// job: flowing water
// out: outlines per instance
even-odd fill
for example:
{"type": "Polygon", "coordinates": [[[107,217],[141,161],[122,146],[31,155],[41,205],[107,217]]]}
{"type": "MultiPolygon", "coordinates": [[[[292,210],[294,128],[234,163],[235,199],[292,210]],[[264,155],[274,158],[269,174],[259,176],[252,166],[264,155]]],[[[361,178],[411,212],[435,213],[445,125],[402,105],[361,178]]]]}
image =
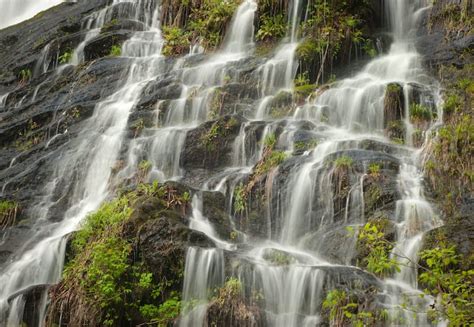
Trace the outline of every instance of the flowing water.
{"type": "MultiPolygon", "coordinates": [[[[279,92],[291,90],[298,66],[294,56],[298,43],[298,27],[304,8],[304,0],[292,0],[288,33],[271,58],[258,64],[257,73],[259,99],[254,103],[233,144],[232,163],[208,178],[198,186],[202,189],[220,192],[226,196],[229,216],[245,246],[222,240],[204,213],[200,191],[193,195],[189,228],[205,233],[215,244],[214,248],[189,247],[186,258],[182,299],[186,305],[179,322],[181,326],[200,326],[206,324],[206,309],[214,294],[212,290],[223,285],[231,275],[240,280],[248,299],[260,295],[267,326],[315,326],[321,321],[321,305],[328,290],[341,286],[341,280],[351,287],[358,283],[347,276],[357,276],[364,282],[375,278],[354,266],[355,239],[339,233],[348,226],[360,226],[367,222],[365,196],[368,174],[354,169],[344,178],[331,162],[347,154],[357,157],[366,169],[370,163],[383,162],[383,169],[396,165],[396,187],[400,196],[391,215],[396,228],[396,245],[391,255],[400,259],[404,267],[389,280],[380,281],[382,304],[395,315],[403,315],[403,325],[417,326],[427,324],[425,315],[414,316],[402,308],[404,294],[412,294],[409,305],[425,306],[428,300],[419,301],[414,268],[423,233],[441,224],[435,213],[423,196],[422,177],[419,166],[421,151],[412,147],[413,128],[408,117],[409,99],[405,106],[406,146],[396,145],[384,136],[384,98],[387,85],[394,82],[400,84],[408,100],[414,85],[423,84],[426,79],[411,40],[418,12],[423,9],[423,1],[392,0],[383,2],[387,19],[394,38],[390,51],[375,58],[356,75],[338,82],[315,99],[297,108],[291,117],[271,119],[268,106],[279,92]],[[276,143],[288,156],[295,151],[297,136],[302,125],[318,141],[298,157],[291,169],[280,167],[269,172],[264,187],[266,202],[263,231],[258,237],[242,226],[241,217],[231,206],[236,187],[248,177],[253,167],[264,155],[264,139],[276,135],[276,143]],[[332,237],[339,237],[336,243],[344,252],[340,260],[333,260],[324,250],[332,237]],[[334,188],[335,181],[347,184],[347,197],[337,203],[338,190],[334,188]],[[229,272],[224,268],[228,258],[233,263],[229,272]]],[[[253,57],[255,31],[253,25],[257,4],[254,0],[244,0],[236,11],[221,49],[207,58],[201,57],[200,45],[195,45],[187,56],[176,61],[173,67],[166,69],[161,52],[162,42],[158,18],[159,6],[151,0],[136,0],[134,16],[148,26],[145,31],[136,33],[122,45],[122,54],[129,62],[122,82],[115,93],[98,103],[93,116],[87,121],[80,135],[66,147],[55,163],[55,172],[45,186],[43,199],[35,209],[38,214],[38,236],[22,249],[0,277],[0,285],[8,285],[0,290],[0,322],[16,326],[21,319],[25,302],[20,292],[32,286],[56,283],[60,276],[64,255],[64,236],[77,228],[86,214],[96,209],[110,194],[111,172],[123,148],[127,148],[123,167],[113,179],[119,181],[132,179],[141,161],[151,162],[147,180],[179,180],[186,175],[180,160],[187,133],[213,117],[213,100],[220,88],[239,80],[238,65],[253,57]],[[153,113],[157,117],[124,147],[124,135],[129,117],[149,85],[161,81],[161,75],[172,70],[177,77],[174,86],[180,94],[175,100],[159,100],[153,113]],[[61,222],[48,222],[48,212],[57,200],[54,196],[59,188],[68,189],[67,210],[61,222]]],[[[73,54],[72,65],[84,62],[84,48],[110,18],[109,9],[121,1],[115,0],[110,6],[91,15],[83,26],[85,37],[73,54]]],[[[43,62],[37,67],[39,74],[48,69],[43,62]]],[[[434,91],[428,88],[427,103],[434,91]]],[[[48,304],[44,292],[43,308],[48,304]]]]}
{"type": "MultiPolygon", "coordinates": [[[[86,215],[97,208],[109,195],[108,182],[111,175],[111,168],[115,165],[121,146],[129,114],[147,83],[162,71],[162,58],[161,53],[162,41],[158,18],[159,8],[153,1],[137,0],[134,4],[136,8],[135,19],[146,17],[149,23],[145,31],[137,33],[122,45],[122,54],[129,59],[128,69],[124,72],[123,84],[117,87],[117,92],[97,104],[93,115],[86,123],[81,133],[68,150],[64,151],[55,161],[55,170],[51,179],[46,185],[43,199],[33,211],[37,213],[38,236],[31,240],[24,250],[17,253],[15,261],[2,271],[0,283],[3,287],[0,291],[0,322],[9,326],[17,326],[23,315],[24,299],[20,292],[36,285],[49,285],[57,282],[60,278],[63,265],[66,240],[64,236],[75,230],[86,215]],[[62,190],[70,190],[67,208],[62,221],[56,223],[48,222],[48,212],[58,199],[53,196],[62,190]],[[140,12],[140,8],[146,8],[146,12],[140,12]]],[[[44,321],[43,317],[46,305],[46,295],[44,303],[40,304],[40,314],[39,321],[44,321]]]]}

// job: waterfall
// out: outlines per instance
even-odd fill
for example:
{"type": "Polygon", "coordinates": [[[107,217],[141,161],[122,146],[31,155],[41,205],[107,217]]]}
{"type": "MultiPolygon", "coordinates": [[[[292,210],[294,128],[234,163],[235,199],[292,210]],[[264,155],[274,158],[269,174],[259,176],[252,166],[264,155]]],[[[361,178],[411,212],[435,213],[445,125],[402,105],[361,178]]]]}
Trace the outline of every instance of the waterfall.
{"type": "MultiPolygon", "coordinates": [[[[92,116],[83,122],[80,133],[55,154],[53,172],[44,183],[44,189],[32,211],[37,215],[35,236],[15,254],[0,276],[0,324],[16,326],[22,321],[26,299],[24,294],[33,287],[46,287],[59,281],[63,267],[67,235],[79,228],[85,217],[113,195],[113,187],[134,178],[141,161],[150,166],[143,181],[192,180],[192,210],[186,221],[190,229],[206,238],[208,247],[189,246],[186,253],[182,294],[182,309],[178,322],[181,327],[205,326],[208,306],[229,277],[238,278],[247,301],[254,294],[262,295],[258,306],[264,313],[264,325],[283,327],[316,326],[324,320],[323,302],[330,289],[378,288],[376,307],[387,308],[394,317],[401,313],[408,326],[429,325],[426,315],[420,314],[415,318],[402,305],[407,296],[409,304],[423,306],[430,304],[431,298],[420,300],[415,265],[423,234],[441,224],[435,210],[424,197],[420,158],[421,150],[413,148],[413,129],[409,116],[410,95],[414,86],[426,81],[412,38],[418,10],[422,9],[423,1],[384,0],[384,13],[394,40],[388,52],[371,60],[357,74],[337,82],[314,98],[309,98],[289,116],[278,118],[270,117],[271,102],[279,95],[291,92],[298,65],[294,56],[300,40],[298,34],[303,6],[308,1],[290,0],[287,34],[269,59],[255,58],[254,22],[258,1],[243,0],[234,13],[221,47],[205,58],[199,45],[193,45],[189,54],[179,59],[166,61],[161,54],[164,41],[160,29],[160,4],[152,0],[134,0],[128,19],[143,23],[145,27],[123,43],[119,60],[127,63],[114,93],[97,102],[92,116]],[[394,183],[393,205],[379,210],[394,227],[395,243],[391,256],[402,263],[400,271],[385,279],[379,279],[355,265],[357,235],[348,236],[345,228],[358,229],[373,218],[367,214],[371,204],[366,201],[368,175],[367,168],[372,164],[378,164],[387,177],[387,189],[394,183]],[[213,106],[216,98],[231,93],[233,86],[255,82],[248,92],[256,95],[241,116],[230,108],[224,113],[240,124],[228,145],[230,163],[211,172],[199,167],[200,176],[188,176],[182,160],[184,150],[192,132],[203,127],[211,129],[220,121],[213,119],[225,115],[213,106]],[[400,85],[405,96],[403,121],[406,144],[396,144],[385,135],[385,99],[387,86],[393,83],[400,85]],[[222,193],[226,203],[225,211],[238,241],[225,239],[211,218],[206,217],[203,196],[209,190],[222,193]],[[262,192],[258,196],[264,207],[258,214],[250,217],[233,207],[237,189],[249,181],[262,192]],[[126,137],[142,100],[151,94],[160,98],[147,109],[147,124],[141,121],[140,130],[134,137],[126,137]],[[259,180],[256,171],[268,154],[267,139],[274,139],[272,151],[279,151],[285,158],[282,164],[263,173],[266,179],[259,180]],[[60,201],[66,201],[64,214],[58,222],[47,219],[60,201]],[[251,61],[255,73],[241,79],[239,67],[251,61]],[[315,142],[302,150],[297,148],[297,141],[309,139],[315,142]],[[152,94],[164,85],[173,96],[152,94]],[[111,173],[120,158],[120,167],[111,173]]],[[[112,17],[114,6],[127,1],[115,0],[106,7],[87,16],[82,26],[84,37],[72,54],[72,66],[84,63],[84,49],[112,17]]],[[[49,70],[50,45],[46,45],[35,68],[35,77],[49,70]]],[[[38,320],[43,321],[48,300],[46,290],[42,294],[38,320]]],[[[4,107],[8,94],[0,96],[0,111],[4,107]]],[[[62,65],[55,73],[59,75],[68,65],[62,65]]],[[[34,91],[33,102],[42,84],[34,91]]],[[[427,86],[427,94],[435,92],[427,86]]]]}
{"type": "Polygon", "coordinates": [[[38,13],[49,8],[59,4],[65,0],[24,0],[20,1],[16,0],[0,0],[1,13],[0,14],[0,29],[19,23],[32,17],[38,13]]]}
{"type": "MultiPolygon", "coordinates": [[[[41,215],[38,219],[40,231],[30,243],[25,252],[16,254],[15,260],[0,275],[0,323],[13,326],[22,319],[24,299],[21,292],[37,285],[50,285],[58,282],[62,272],[67,235],[78,228],[86,215],[97,208],[109,195],[108,183],[111,175],[111,169],[115,164],[121,148],[128,117],[147,83],[162,71],[161,54],[162,41],[158,18],[159,6],[147,0],[137,0],[134,4],[137,9],[134,18],[138,20],[143,17],[148,24],[145,31],[137,33],[122,45],[122,54],[129,59],[128,69],[124,73],[122,85],[118,86],[116,92],[96,105],[93,116],[88,120],[77,138],[72,141],[71,149],[65,149],[55,161],[54,174],[46,185],[43,198],[33,211],[41,215]],[[61,222],[47,222],[48,211],[54,206],[57,199],[52,196],[62,189],[69,189],[73,190],[68,202],[68,207],[61,222]],[[140,8],[148,8],[145,12],[140,12],[140,8]],[[151,7],[144,6],[145,3],[150,3],[151,7]]],[[[38,321],[43,322],[46,300],[40,305],[38,321]]]]}

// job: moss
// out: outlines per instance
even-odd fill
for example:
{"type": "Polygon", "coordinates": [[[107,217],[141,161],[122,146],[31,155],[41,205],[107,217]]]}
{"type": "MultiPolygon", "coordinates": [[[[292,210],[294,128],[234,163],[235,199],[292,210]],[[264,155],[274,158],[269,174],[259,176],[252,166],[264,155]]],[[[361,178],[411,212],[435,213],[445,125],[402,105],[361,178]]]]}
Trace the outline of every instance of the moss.
{"type": "Polygon", "coordinates": [[[274,249],[265,252],[263,256],[264,259],[274,265],[281,266],[283,266],[291,264],[295,262],[295,259],[292,257],[287,253],[286,252],[274,249]]]}
{"type": "Polygon", "coordinates": [[[336,168],[349,168],[351,167],[353,163],[353,159],[351,157],[343,155],[334,160],[334,164],[336,168]]]}

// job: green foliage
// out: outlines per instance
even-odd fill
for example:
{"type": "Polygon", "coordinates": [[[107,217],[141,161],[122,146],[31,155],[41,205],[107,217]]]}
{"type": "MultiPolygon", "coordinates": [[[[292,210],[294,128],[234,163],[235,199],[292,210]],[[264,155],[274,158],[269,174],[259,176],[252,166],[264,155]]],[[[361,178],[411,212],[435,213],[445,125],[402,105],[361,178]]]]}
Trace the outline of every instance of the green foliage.
{"type": "Polygon", "coordinates": [[[178,292],[172,292],[168,298],[161,305],[157,306],[153,304],[146,304],[141,306],[139,310],[142,316],[152,324],[156,324],[159,326],[167,326],[175,320],[179,316],[181,309],[181,300],[180,296],[178,292]]]}
{"type": "Polygon", "coordinates": [[[276,144],[277,140],[277,139],[274,133],[271,133],[267,135],[264,140],[264,146],[269,148],[273,149],[276,144]]]}
{"type": "MultiPolygon", "coordinates": [[[[362,310],[363,306],[359,298],[355,295],[346,293],[346,291],[334,289],[328,292],[323,302],[322,307],[326,312],[329,312],[329,318],[332,326],[340,327],[347,326],[354,326],[358,327],[371,326],[378,326],[387,320],[389,315],[387,310],[376,308],[369,311],[362,310]]],[[[368,296],[371,290],[365,290],[368,296]]]]}
{"type": "Polygon", "coordinates": [[[246,205],[246,200],[247,196],[245,188],[241,182],[234,190],[234,208],[236,212],[241,214],[245,211],[246,205]]]}
{"type": "Polygon", "coordinates": [[[272,40],[284,37],[286,33],[288,26],[286,18],[281,14],[273,16],[268,16],[264,13],[261,18],[261,22],[260,27],[256,35],[257,40],[265,41],[266,40],[272,40]]]}
{"type": "Polygon", "coordinates": [[[0,203],[0,230],[3,230],[8,227],[12,226],[15,222],[19,210],[19,206],[16,202],[7,200],[1,200],[0,203]]]}
{"type": "Polygon", "coordinates": [[[112,45],[109,55],[113,57],[117,57],[121,55],[121,50],[122,52],[121,46],[117,45],[112,45]]]}
{"type": "Polygon", "coordinates": [[[60,56],[59,57],[59,63],[61,64],[65,64],[69,62],[72,58],[72,51],[70,50],[68,50],[65,52],[60,56]]]}
{"type": "Polygon", "coordinates": [[[130,200],[128,196],[123,196],[111,202],[103,204],[99,210],[94,213],[89,215],[86,219],[80,230],[76,233],[72,242],[73,250],[76,253],[80,253],[94,236],[99,236],[109,228],[125,221],[130,215],[132,211],[130,204],[130,200]]]}
{"type": "Polygon", "coordinates": [[[444,103],[443,109],[446,115],[447,114],[451,114],[455,112],[460,109],[462,103],[461,100],[456,94],[452,93],[453,94],[450,94],[445,98],[444,103]]]}
{"type": "Polygon", "coordinates": [[[215,122],[207,132],[207,133],[203,134],[201,138],[201,141],[208,151],[214,151],[216,148],[216,141],[219,135],[220,127],[218,122],[215,122]]]}
{"type": "Polygon", "coordinates": [[[428,107],[421,104],[420,104],[415,103],[410,106],[410,118],[414,121],[427,121],[431,120],[432,116],[432,111],[428,107]]]}
{"type": "Polygon", "coordinates": [[[374,177],[378,177],[380,174],[381,169],[381,165],[377,163],[371,163],[368,168],[369,172],[370,175],[374,177]]]}
{"type": "Polygon", "coordinates": [[[289,255],[289,254],[283,251],[273,249],[269,251],[268,251],[263,255],[264,259],[270,262],[275,265],[282,266],[288,265],[293,263],[295,262],[294,258],[289,255]]]}
{"type": "Polygon", "coordinates": [[[163,29],[163,37],[166,41],[165,45],[163,49],[163,54],[167,56],[181,55],[187,53],[189,50],[190,42],[189,40],[190,36],[188,31],[187,33],[184,29],[177,27],[171,26],[163,26],[162,31],[163,29]]]}
{"type": "Polygon", "coordinates": [[[256,171],[255,170],[256,175],[262,175],[267,172],[271,169],[281,164],[288,156],[284,151],[270,151],[269,155],[265,156],[263,160],[257,164],[256,171]]]}
{"type": "Polygon", "coordinates": [[[343,156],[337,158],[334,162],[336,168],[349,168],[351,167],[353,163],[353,159],[351,157],[343,155],[343,156]]]}
{"type": "Polygon", "coordinates": [[[375,224],[368,223],[360,230],[358,238],[359,246],[365,249],[365,252],[369,254],[364,258],[364,262],[367,268],[367,270],[379,276],[384,277],[389,275],[396,271],[400,270],[399,264],[397,260],[390,257],[390,253],[393,247],[393,245],[385,239],[385,235],[379,229],[375,224]]]}
{"type": "Polygon", "coordinates": [[[28,68],[23,68],[19,73],[19,79],[21,84],[27,83],[32,77],[32,73],[30,69],[28,68]]]}
{"type": "Polygon", "coordinates": [[[431,310],[430,315],[434,320],[444,319],[448,319],[451,326],[467,326],[474,321],[474,289],[473,285],[474,270],[462,270],[458,269],[458,264],[461,259],[461,255],[457,254],[455,246],[449,246],[442,241],[438,247],[420,252],[420,259],[425,262],[428,269],[424,270],[419,276],[419,281],[426,286],[425,293],[432,295],[439,301],[438,306],[431,310]]]}
{"type": "Polygon", "coordinates": [[[193,9],[188,22],[186,29],[192,40],[200,40],[202,45],[206,48],[214,48],[218,46],[222,40],[226,30],[226,28],[232,17],[238,5],[237,1],[207,0],[203,0],[200,7],[193,9]]]}

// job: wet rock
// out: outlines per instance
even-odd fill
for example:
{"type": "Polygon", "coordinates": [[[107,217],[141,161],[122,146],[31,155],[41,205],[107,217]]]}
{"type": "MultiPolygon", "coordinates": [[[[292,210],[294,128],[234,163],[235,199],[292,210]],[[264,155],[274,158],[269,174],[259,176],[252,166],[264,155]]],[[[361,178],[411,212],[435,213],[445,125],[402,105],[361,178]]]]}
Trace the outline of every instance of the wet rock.
{"type": "Polygon", "coordinates": [[[226,116],[217,120],[207,122],[188,132],[186,138],[180,161],[180,166],[186,169],[194,169],[198,168],[211,169],[228,166],[232,163],[232,149],[235,137],[238,135],[243,118],[239,116],[226,116]]]}
{"type": "Polygon", "coordinates": [[[458,216],[450,221],[446,225],[433,229],[425,234],[423,240],[423,245],[420,251],[431,249],[433,249],[439,246],[440,242],[446,243],[447,246],[455,245],[457,253],[461,255],[461,262],[458,264],[461,269],[466,271],[474,268],[474,205],[465,205],[458,216]]]}
{"type": "Polygon", "coordinates": [[[210,221],[216,232],[221,238],[225,240],[232,239],[232,235],[233,229],[231,225],[229,213],[226,210],[226,198],[222,193],[218,192],[202,192],[203,208],[203,215],[210,221]]]}
{"type": "Polygon", "coordinates": [[[121,48],[122,43],[126,40],[130,38],[133,32],[129,31],[121,30],[119,31],[110,32],[103,34],[101,34],[93,39],[85,46],[84,51],[85,60],[88,61],[107,56],[112,54],[112,48],[117,47],[121,48]]]}
{"type": "Polygon", "coordinates": [[[69,33],[77,31],[77,27],[81,25],[82,20],[92,11],[103,7],[107,4],[107,0],[90,0],[92,1],[65,2],[44,12],[40,15],[35,16],[34,18],[13,26],[0,30],[0,74],[0,91],[2,86],[7,87],[11,89],[12,83],[16,83],[18,78],[17,74],[24,68],[28,67],[33,71],[34,66],[41,54],[41,49],[51,41],[62,37],[69,33]]]}

